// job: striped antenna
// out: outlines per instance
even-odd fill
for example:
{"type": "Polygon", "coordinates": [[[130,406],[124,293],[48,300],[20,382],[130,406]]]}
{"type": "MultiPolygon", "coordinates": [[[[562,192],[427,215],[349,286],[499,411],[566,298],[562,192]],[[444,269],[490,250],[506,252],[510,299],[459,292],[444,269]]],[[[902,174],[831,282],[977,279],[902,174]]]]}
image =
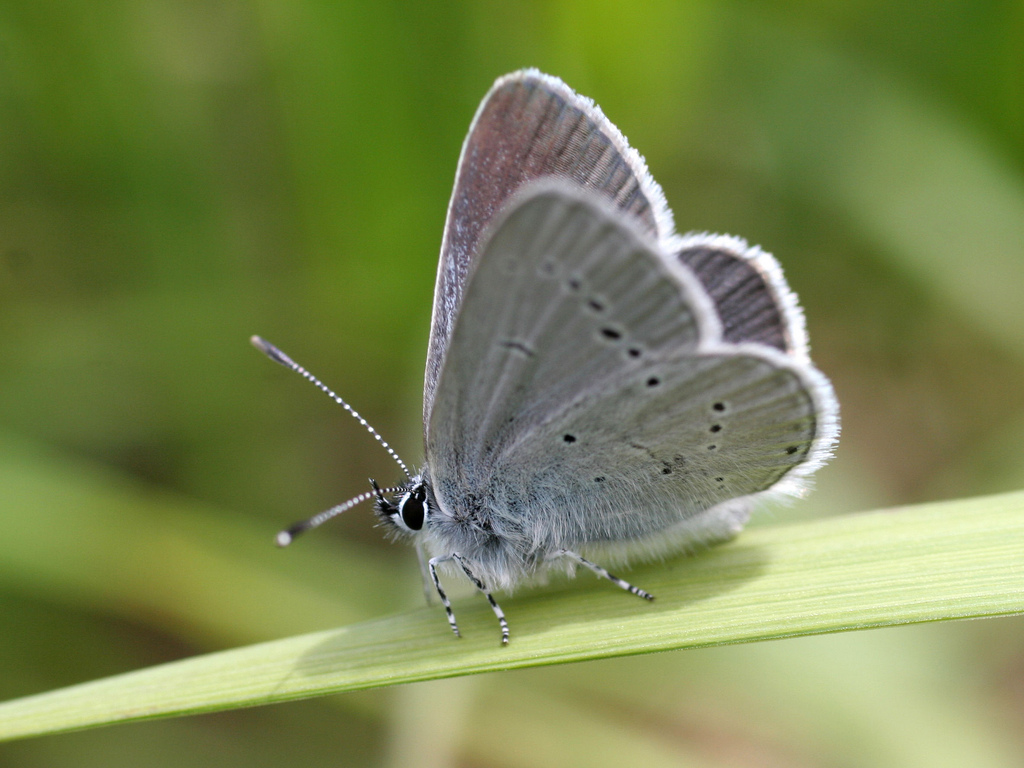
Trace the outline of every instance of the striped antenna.
{"type": "Polygon", "coordinates": [[[364,427],[378,441],[401,468],[407,477],[411,480],[412,476],[407,466],[394,450],[368,422],[339,396],[316,377],[294,361],[287,355],[274,345],[258,336],[252,336],[250,340],[253,346],[265,354],[272,360],[297,373],[321,390],[342,407],[364,427]]]}
{"type": "Polygon", "coordinates": [[[382,498],[384,493],[395,493],[404,489],[404,487],[399,487],[380,489],[374,482],[374,490],[363,493],[345,502],[318,514],[306,520],[301,521],[278,533],[276,539],[276,544],[280,547],[288,546],[298,535],[306,531],[317,527],[336,516],[363,502],[375,497],[382,498]]]}

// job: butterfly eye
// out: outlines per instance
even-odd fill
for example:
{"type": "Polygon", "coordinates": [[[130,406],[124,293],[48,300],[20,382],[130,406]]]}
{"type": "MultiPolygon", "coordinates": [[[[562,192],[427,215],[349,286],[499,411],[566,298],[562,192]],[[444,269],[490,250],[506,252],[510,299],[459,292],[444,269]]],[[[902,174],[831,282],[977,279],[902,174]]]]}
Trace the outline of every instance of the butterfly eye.
{"type": "Polygon", "coordinates": [[[420,530],[423,526],[426,509],[426,493],[420,488],[405,494],[398,507],[398,511],[401,516],[402,521],[409,530],[416,531],[420,530]]]}

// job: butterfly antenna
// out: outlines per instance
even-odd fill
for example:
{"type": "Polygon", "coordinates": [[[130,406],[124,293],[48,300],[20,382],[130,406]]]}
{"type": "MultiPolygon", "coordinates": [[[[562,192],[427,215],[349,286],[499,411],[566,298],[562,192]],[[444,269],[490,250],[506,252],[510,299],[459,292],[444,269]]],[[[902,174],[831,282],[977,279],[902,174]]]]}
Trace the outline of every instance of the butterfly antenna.
{"type": "MultiPolygon", "coordinates": [[[[287,355],[274,345],[258,336],[253,336],[250,340],[253,346],[265,354],[272,360],[297,373],[310,382],[341,406],[367,430],[383,447],[393,459],[401,468],[407,477],[411,480],[412,476],[407,466],[397,453],[367,421],[338,395],[315,376],[294,361],[287,355]]],[[[309,527],[319,525],[321,521],[309,527]]],[[[320,515],[310,519],[316,520],[320,515]]],[[[368,497],[373,494],[363,494],[368,497]]]]}
{"type": "Polygon", "coordinates": [[[363,493],[345,502],[320,513],[306,520],[297,523],[278,533],[276,539],[276,544],[280,547],[288,546],[299,534],[319,526],[338,515],[365,501],[375,498],[383,499],[383,494],[402,491],[403,487],[381,489],[373,482],[374,491],[363,493]]]}

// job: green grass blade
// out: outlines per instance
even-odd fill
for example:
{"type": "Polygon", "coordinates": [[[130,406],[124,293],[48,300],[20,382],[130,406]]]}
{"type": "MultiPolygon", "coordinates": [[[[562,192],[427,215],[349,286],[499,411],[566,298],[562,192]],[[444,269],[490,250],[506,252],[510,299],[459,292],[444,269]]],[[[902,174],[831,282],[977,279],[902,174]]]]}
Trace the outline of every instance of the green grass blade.
{"type": "Polygon", "coordinates": [[[499,646],[497,625],[483,600],[460,600],[456,607],[465,638],[459,642],[449,634],[440,608],[428,608],[337,629],[202,656],[0,704],[0,740],[104,724],[262,704],[330,693],[498,670],[632,654],[948,619],[1000,616],[1024,612],[1024,492],[999,496],[940,503],[750,530],[731,543],[693,557],[634,570],[630,578],[658,595],[653,605],[630,598],[602,583],[588,582],[584,573],[575,583],[503,601],[514,633],[510,647],[499,646]]]}

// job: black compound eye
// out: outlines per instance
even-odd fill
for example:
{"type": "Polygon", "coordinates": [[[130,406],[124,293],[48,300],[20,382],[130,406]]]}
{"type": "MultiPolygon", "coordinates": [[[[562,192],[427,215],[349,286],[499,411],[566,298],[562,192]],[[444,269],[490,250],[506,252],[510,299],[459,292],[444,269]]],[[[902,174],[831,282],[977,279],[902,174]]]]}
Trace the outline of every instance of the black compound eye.
{"type": "Polygon", "coordinates": [[[398,510],[406,527],[414,532],[422,529],[424,523],[426,507],[426,494],[422,489],[418,489],[406,494],[399,504],[398,510]]]}

